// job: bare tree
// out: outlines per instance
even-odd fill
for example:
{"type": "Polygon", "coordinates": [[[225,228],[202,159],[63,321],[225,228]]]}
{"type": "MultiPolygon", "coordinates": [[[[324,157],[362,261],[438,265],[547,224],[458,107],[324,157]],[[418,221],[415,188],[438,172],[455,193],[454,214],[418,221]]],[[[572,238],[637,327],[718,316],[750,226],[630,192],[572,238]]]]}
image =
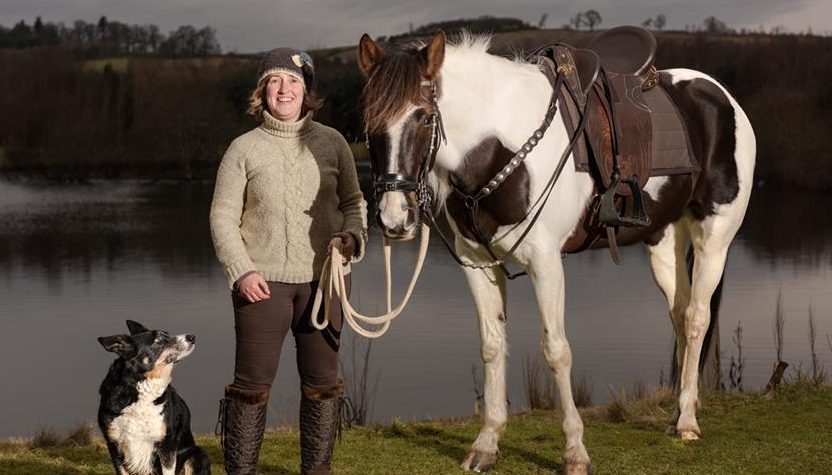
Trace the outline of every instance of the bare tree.
{"type": "Polygon", "coordinates": [[[547,19],[548,19],[548,15],[547,13],[543,13],[541,17],[538,24],[538,28],[542,28],[541,29],[545,27],[547,19]]]}
{"type": "Polygon", "coordinates": [[[739,321],[734,333],[733,340],[734,344],[738,351],[736,359],[732,353],[729,369],[729,382],[732,390],[735,389],[743,393],[743,375],[745,362],[745,358],[743,357],[742,336],[743,331],[741,321],[739,321]]]}
{"type": "Polygon", "coordinates": [[[785,319],[782,302],[782,289],[778,293],[777,302],[775,312],[775,318],[773,334],[776,350],[776,354],[777,362],[782,362],[784,323],[785,319]]]}
{"type": "Polygon", "coordinates": [[[579,30],[580,30],[581,26],[587,23],[584,17],[584,13],[582,12],[578,12],[574,17],[570,19],[569,23],[574,29],[579,30]]]}
{"type": "Polygon", "coordinates": [[[774,364],[772,374],[766,388],[766,392],[770,392],[779,385],[788,366],[788,363],[782,361],[783,343],[783,337],[785,318],[782,303],[782,290],[779,290],[775,313],[775,317],[773,333],[776,350],[777,360],[774,364]]]}
{"type": "Polygon", "coordinates": [[[194,27],[190,25],[184,25],[169,34],[167,38],[159,45],[159,52],[164,55],[171,56],[202,56],[216,54],[220,54],[220,45],[216,38],[216,31],[211,27],[205,27],[198,30],[194,27]]]}
{"type": "Polygon", "coordinates": [[[658,14],[654,20],[653,21],[653,25],[657,31],[662,31],[662,30],[666,25],[667,17],[663,14],[658,14]]]}
{"type": "Polygon", "coordinates": [[[584,16],[586,20],[586,24],[592,32],[595,28],[595,27],[600,25],[602,21],[602,18],[599,12],[593,9],[594,10],[589,10],[584,13],[584,16]]]}
{"type": "Polygon", "coordinates": [[[107,31],[108,21],[106,16],[101,16],[99,20],[97,25],[98,39],[101,40],[105,40],[107,31]]]}
{"type": "Polygon", "coordinates": [[[149,50],[152,54],[157,54],[160,45],[164,39],[163,35],[159,31],[158,25],[153,24],[149,24],[144,27],[147,32],[147,39],[149,50]]]}
{"type": "Polygon", "coordinates": [[[819,381],[819,376],[823,371],[816,352],[815,347],[817,331],[815,319],[812,306],[810,304],[809,309],[808,334],[811,360],[812,366],[812,377],[814,381],[819,381]]]}
{"type": "Polygon", "coordinates": [[[706,18],[703,22],[704,28],[707,33],[724,33],[728,31],[728,28],[725,22],[722,21],[713,16],[711,16],[706,18]]]}
{"type": "Polygon", "coordinates": [[[653,24],[653,19],[651,18],[647,18],[647,19],[643,21],[641,25],[645,28],[651,28],[653,24]]]}
{"type": "Polygon", "coordinates": [[[354,410],[354,417],[353,422],[359,425],[366,425],[371,417],[376,391],[380,379],[381,369],[372,365],[372,348],[374,340],[361,338],[350,332],[350,340],[349,363],[345,364],[345,358],[340,359],[341,372],[345,380],[346,392],[350,399],[354,410]]]}

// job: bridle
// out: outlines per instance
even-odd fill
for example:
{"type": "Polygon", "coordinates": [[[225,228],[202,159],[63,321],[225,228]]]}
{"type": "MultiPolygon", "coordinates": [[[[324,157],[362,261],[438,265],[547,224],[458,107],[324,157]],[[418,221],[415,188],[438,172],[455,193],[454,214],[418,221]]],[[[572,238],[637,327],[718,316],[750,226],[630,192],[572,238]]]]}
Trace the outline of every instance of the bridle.
{"type": "MultiPolygon", "coordinates": [[[[426,177],[433,167],[441,142],[448,143],[438,105],[437,89],[435,81],[429,80],[424,80],[420,83],[420,87],[430,87],[431,99],[433,111],[428,114],[429,119],[430,135],[428,148],[422,157],[415,180],[399,173],[390,173],[378,175],[373,172],[373,189],[377,199],[379,194],[392,191],[415,192],[421,213],[429,212],[432,201],[432,194],[426,183],[426,177]]],[[[365,130],[366,144],[368,151],[370,147],[368,135],[365,130]]]]}

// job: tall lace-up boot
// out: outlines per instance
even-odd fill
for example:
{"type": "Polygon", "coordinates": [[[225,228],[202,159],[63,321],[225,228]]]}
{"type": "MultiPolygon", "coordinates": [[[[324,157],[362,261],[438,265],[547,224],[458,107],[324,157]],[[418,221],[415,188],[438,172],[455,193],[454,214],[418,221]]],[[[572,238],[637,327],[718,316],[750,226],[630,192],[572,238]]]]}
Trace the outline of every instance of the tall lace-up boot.
{"type": "Polygon", "coordinates": [[[269,391],[256,392],[239,389],[228,385],[225,389],[225,398],[220,401],[220,411],[218,425],[221,444],[223,449],[225,469],[229,475],[244,475],[255,474],[257,469],[257,462],[265,429],[269,391]]]}
{"type": "Polygon", "coordinates": [[[302,394],[299,419],[301,446],[301,475],[329,475],[331,471],[331,460],[334,444],[340,421],[340,414],[344,390],[341,383],[329,389],[321,390],[302,385],[302,394]]]}

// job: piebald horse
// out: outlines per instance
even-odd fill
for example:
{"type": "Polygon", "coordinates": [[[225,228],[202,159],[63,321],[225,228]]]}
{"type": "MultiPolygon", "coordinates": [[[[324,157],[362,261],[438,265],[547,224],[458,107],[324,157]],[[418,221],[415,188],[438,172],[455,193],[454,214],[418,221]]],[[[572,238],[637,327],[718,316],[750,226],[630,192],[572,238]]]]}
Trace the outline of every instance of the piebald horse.
{"type": "MultiPolygon", "coordinates": [[[[541,123],[554,88],[535,64],[488,54],[489,38],[464,36],[457,44],[448,44],[440,31],[426,44],[384,51],[365,33],[359,44],[359,65],[367,80],[363,96],[364,118],[376,186],[377,220],[386,238],[402,240],[413,239],[420,225],[419,196],[412,185],[424,179],[433,192],[435,209],[444,209],[453,234],[455,251],[465,262],[481,265],[462,267],[476,304],[484,366],[484,423],[461,466],[468,471],[482,471],[497,463],[498,443],[507,423],[506,364],[506,273],[488,264],[506,254],[524,231],[570,138],[559,111],[537,146],[489,196],[479,202],[476,236],[471,227],[463,200],[454,189],[475,193],[509,162],[541,123]],[[490,244],[491,252],[482,243],[483,239],[490,244]]],[[[645,243],[654,279],[665,296],[677,343],[678,407],[672,425],[678,437],[692,441],[702,436],[697,420],[699,360],[711,316],[711,299],[723,275],[728,248],[743,220],[751,192],[756,150],[754,133],[745,112],[718,82],[702,73],[684,68],[659,71],[659,82],[683,114],[694,157],[701,170],[695,182],[691,175],[651,177],[643,189],[650,226],[621,230],[619,244],[645,243]],[[695,264],[689,277],[685,254],[692,249],[695,264]]],[[[583,441],[583,424],[574,403],[570,378],[572,355],[564,326],[564,273],[561,250],[592,198],[593,184],[590,175],[566,165],[551,191],[550,200],[510,259],[531,278],[542,324],[541,349],[556,382],[564,416],[562,429],[565,439],[563,471],[578,473],[590,470],[590,459],[583,441]]]]}

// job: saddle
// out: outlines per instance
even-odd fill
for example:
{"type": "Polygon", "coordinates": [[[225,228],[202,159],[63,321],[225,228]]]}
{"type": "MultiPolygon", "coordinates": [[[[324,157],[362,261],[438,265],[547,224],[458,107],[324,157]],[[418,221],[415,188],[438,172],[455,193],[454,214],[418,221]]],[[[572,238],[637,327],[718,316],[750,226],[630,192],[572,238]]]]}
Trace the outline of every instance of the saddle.
{"type": "Polygon", "coordinates": [[[533,52],[550,81],[555,84],[555,71],[563,75],[565,87],[559,92],[560,110],[567,130],[571,137],[584,119],[583,140],[578,140],[573,151],[576,170],[591,173],[595,187],[595,200],[564,247],[562,252],[576,252],[588,248],[602,237],[606,237],[615,263],[620,261],[615,235],[620,227],[641,227],[650,225],[642,190],[649,177],[696,172],[699,167],[691,158],[687,131],[675,105],[659,83],[659,76],[654,65],[657,41],[650,32],[640,27],[627,26],[610,29],[599,34],[583,49],[560,43],[545,46],[533,52]]]}

